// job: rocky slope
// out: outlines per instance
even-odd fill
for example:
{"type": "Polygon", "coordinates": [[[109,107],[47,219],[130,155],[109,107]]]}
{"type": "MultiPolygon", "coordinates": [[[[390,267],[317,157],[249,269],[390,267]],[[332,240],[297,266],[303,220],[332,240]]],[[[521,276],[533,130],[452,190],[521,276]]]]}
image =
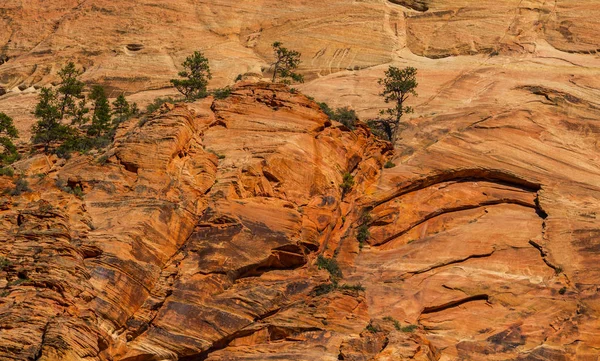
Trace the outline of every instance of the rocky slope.
{"type": "MultiPolygon", "coordinates": [[[[276,39],[302,52],[307,83],[296,88],[334,106],[351,105],[367,118],[383,106],[376,81],[388,64],[419,68],[419,97],[410,101],[416,108],[393,150],[360,127],[351,131],[329,120],[310,99],[277,85],[238,83],[230,98],[178,105],[123,125],[107,153],[62,160],[38,155],[14,166],[26,175],[31,192],[0,197],[0,359],[11,360],[431,360],[598,360],[600,349],[600,233],[598,209],[600,205],[598,7],[595,0],[571,2],[538,0],[466,1],[429,0],[290,2],[284,8],[269,0],[239,2],[213,1],[49,1],[15,1],[0,5],[0,46],[9,60],[0,65],[0,109],[15,118],[25,141],[38,86],[56,81],[55,71],[69,58],[86,67],[85,81],[105,84],[116,94],[123,91],[142,103],[173,90],[163,89],[185,56],[200,47],[211,60],[215,86],[229,85],[238,73],[257,78],[268,74],[269,44],[276,39]],[[332,275],[316,266],[318,256],[337,259],[343,275],[337,289],[326,292],[332,275]],[[354,174],[355,186],[344,195],[339,186],[346,171],[354,174]],[[356,237],[367,228],[371,236],[361,244],[356,237]]],[[[17,178],[0,177],[0,188],[13,189],[17,178]]]]}

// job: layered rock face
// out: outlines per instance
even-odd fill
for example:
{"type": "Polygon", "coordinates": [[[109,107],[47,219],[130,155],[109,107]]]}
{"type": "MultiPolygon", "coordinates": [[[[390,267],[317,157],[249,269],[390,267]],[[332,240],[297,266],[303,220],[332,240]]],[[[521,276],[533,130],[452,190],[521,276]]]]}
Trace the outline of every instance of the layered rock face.
{"type": "MultiPolygon", "coordinates": [[[[13,360],[519,360],[597,360],[600,353],[599,246],[600,165],[597,1],[333,1],[322,3],[291,1],[284,7],[272,1],[118,2],[106,0],[21,2],[0,5],[5,32],[0,35],[7,61],[0,65],[0,85],[10,92],[0,97],[0,110],[14,116],[26,137],[36,96],[35,88],[56,81],[55,71],[69,58],[86,68],[84,80],[106,84],[114,94],[124,91],[142,102],[169,90],[162,90],[184,57],[200,47],[211,60],[215,86],[228,85],[237,74],[269,75],[270,45],[275,39],[303,53],[303,70],[309,82],[294,87],[334,106],[352,105],[364,119],[383,107],[376,81],[389,65],[418,67],[419,95],[394,150],[361,127],[351,130],[329,120],[310,99],[278,85],[238,83],[230,98],[177,105],[122,125],[110,150],[96,156],[77,156],[67,161],[39,155],[14,165],[26,174],[31,192],[0,197],[0,359],[13,360]],[[331,274],[317,266],[320,257],[336,260],[342,272],[334,288],[331,274]],[[342,194],[343,173],[354,175],[354,187],[342,194]]],[[[0,177],[0,188],[15,189],[16,178],[0,177]]]]}
{"type": "MultiPolygon", "coordinates": [[[[409,359],[422,360],[591,360],[597,357],[598,327],[596,208],[600,194],[592,171],[587,179],[576,164],[559,178],[552,164],[572,153],[547,150],[552,159],[534,149],[554,144],[531,137],[534,131],[513,133],[514,149],[533,156],[520,168],[509,151],[472,162],[483,147],[493,152],[495,119],[486,120],[457,133],[443,133],[443,138],[420,151],[392,153],[390,145],[376,139],[362,126],[352,130],[329,120],[311,100],[276,84],[241,84],[224,101],[208,99],[187,105],[167,106],[145,119],[134,119],[120,127],[114,145],[101,157],[80,156],[61,162],[42,156],[15,165],[29,174],[31,192],[2,198],[2,284],[1,353],[3,359],[76,360],[262,360],[266,359],[381,360],[409,359]],[[338,261],[342,275],[333,288],[331,275],[317,266],[317,256],[338,261]],[[343,173],[352,173],[356,184],[347,192],[340,188],[343,173]],[[392,168],[382,168],[387,159],[398,164],[392,168]],[[368,229],[371,237],[360,239],[361,229],[368,229]]],[[[437,124],[420,127],[418,139],[426,139],[436,133],[437,124]]],[[[562,136],[580,134],[579,128],[563,130],[562,136]]],[[[2,177],[4,187],[12,188],[9,178],[2,177]]],[[[551,113],[537,127],[554,120],[551,113]]]]}

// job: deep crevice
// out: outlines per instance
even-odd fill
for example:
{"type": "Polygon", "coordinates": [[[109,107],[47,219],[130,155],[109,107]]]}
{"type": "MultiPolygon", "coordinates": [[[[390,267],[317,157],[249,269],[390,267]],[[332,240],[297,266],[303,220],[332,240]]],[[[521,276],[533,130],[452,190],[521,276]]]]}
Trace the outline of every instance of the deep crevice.
{"type": "Polygon", "coordinates": [[[435,269],[444,267],[455,264],[466,262],[466,261],[471,259],[486,258],[491,256],[495,253],[496,249],[492,251],[487,253],[482,254],[470,255],[467,257],[436,265],[431,266],[423,269],[411,272],[408,272],[409,274],[414,275],[425,273],[435,269]]]}
{"type": "Polygon", "coordinates": [[[445,303],[445,304],[428,307],[424,308],[421,314],[427,314],[431,313],[440,312],[452,308],[457,307],[466,303],[476,301],[484,301],[489,302],[489,295],[485,294],[476,295],[445,303]]]}

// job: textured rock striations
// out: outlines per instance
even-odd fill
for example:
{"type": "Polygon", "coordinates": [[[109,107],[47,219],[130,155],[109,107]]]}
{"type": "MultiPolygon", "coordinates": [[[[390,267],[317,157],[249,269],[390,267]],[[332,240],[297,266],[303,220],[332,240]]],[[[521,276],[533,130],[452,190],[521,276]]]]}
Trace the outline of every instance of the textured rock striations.
{"type": "Polygon", "coordinates": [[[0,188],[8,190],[0,198],[0,360],[434,360],[597,361],[600,353],[600,133],[598,5],[596,1],[445,1],[345,1],[315,2],[231,1],[45,1],[16,1],[0,6],[0,86],[0,110],[14,117],[25,140],[38,88],[56,80],[56,71],[68,58],[85,67],[84,80],[107,85],[114,96],[122,91],[141,103],[172,90],[163,89],[184,57],[200,47],[211,60],[215,87],[231,83],[238,73],[252,79],[267,76],[271,42],[279,40],[303,53],[303,69],[308,81],[296,88],[334,106],[352,105],[364,119],[383,107],[376,81],[388,65],[418,67],[419,97],[409,101],[415,108],[394,148],[373,138],[362,125],[352,130],[329,120],[309,98],[278,85],[238,83],[229,98],[166,107],[120,126],[112,146],[103,154],[74,157],[67,161],[38,155],[14,164],[32,189],[26,192],[17,177],[0,176],[0,188]],[[318,268],[319,256],[336,259],[342,274],[318,268]],[[343,194],[340,185],[345,172],[354,175],[354,186],[343,194]]]}
{"type": "MultiPolygon", "coordinates": [[[[2,281],[0,349],[1,359],[78,360],[286,360],[389,360],[401,358],[420,360],[474,359],[592,360],[598,352],[597,239],[596,208],[600,194],[593,172],[586,179],[575,166],[558,179],[550,163],[573,155],[555,150],[551,160],[535,149],[553,144],[517,132],[511,140],[516,151],[534,154],[529,163],[541,166],[518,167],[509,151],[472,163],[481,146],[494,150],[489,131],[493,118],[456,134],[449,133],[422,151],[392,157],[397,167],[381,170],[391,154],[389,145],[374,138],[361,126],[352,131],[329,120],[312,101],[279,85],[241,83],[225,101],[208,99],[187,105],[166,106],[146,119],[129,121],[120,127],[114,145],[101,157],[78,156],[65,163],[41,156],[15,165],[29,174],[31,191],[6,197],[2,201],[2,281]],[[338,260],[343,276],[331,287],[330,274],[316,266],[317,254],[338,260]],[[344,194],[339,186],[346,171],[354,175],[355,186],[344,194]],[[356,235],[366,227],[371,236],[359,242],[356,235]]],[[[434,136],[438,122],[419,128],[421,139],[434,136]]],[[[10,178],[2,177],[5,188],[12,188],[10,178]]],[[[553,122],[550,115],[539,122],[553,122]]]]}

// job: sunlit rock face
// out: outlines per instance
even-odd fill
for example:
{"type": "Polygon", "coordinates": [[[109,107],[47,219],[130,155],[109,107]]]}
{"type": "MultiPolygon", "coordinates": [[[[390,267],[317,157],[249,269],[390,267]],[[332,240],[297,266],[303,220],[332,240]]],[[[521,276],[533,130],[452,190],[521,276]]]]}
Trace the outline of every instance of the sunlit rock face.
{"type": "MultiPolygon", "coordinates": [[[[0,359],[13,360],[520,360],[597,360],[599,344],[600,146],[598,5],[593,1],[332,1],[324,3],[293,1],[284,7],[272,1],[120,2],[106,0],[90,2],[58,1],[2,3],[0,53],[7,58],[0,66],[0,110],[14,117],[26,141],[39,86],[51,85],[64,61],[72,60],[85,69],[84,81],[104,84],[114,97],[122,92],[143,106],[156,96],[175,93],[168,86],[186,55],[201,49],[210,60],[214,78],[209,87],[231,86],[239,73],[254,81],[269,77],[270,45],[275,39],[301,52],[306,83],[289,88],[260,82],[237,82],[230,97],[169,106],[121,125],[111,148],[97,155],[75,156],[67,161],[39,155],[20,161],[14,167],[26,175],[31,191],[18,195],[2,194],[0,205],[0,359]],[[384,107],[377,82],[388,65],[417,67],[419,96],[408,101],[416,113],[408,115],[394,150],[361,126],[351,130],[329,119],[306,94],[333,107],[351,105],[364,120],[384,107]],[[337,260],[342,276],[334,289],[329,272],[317,266],[319,255],[337,260]],[[354,175],[354,186],[346,193],[340,188],[345,172],[354,175]]],[[[0,188],[13,189],[16,178],[1,176],[0,188]]]]}

